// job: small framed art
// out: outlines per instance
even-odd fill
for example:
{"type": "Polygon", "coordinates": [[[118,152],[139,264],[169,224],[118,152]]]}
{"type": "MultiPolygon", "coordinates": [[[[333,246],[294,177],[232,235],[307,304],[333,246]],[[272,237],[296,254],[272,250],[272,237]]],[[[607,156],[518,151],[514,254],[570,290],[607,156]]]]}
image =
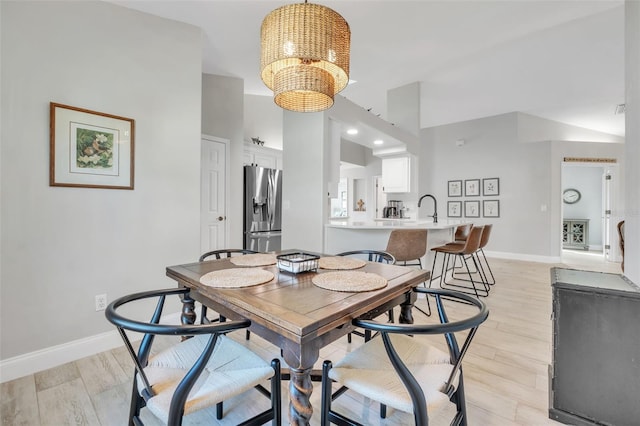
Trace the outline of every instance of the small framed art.
{"type": "Polygon", "coordinates": [[[488,218],[495,217],[499,217],[499,200],[483,200],[483,216],[488,218]]]}
{"type": "Polygon", "coordinates": [[[50,102],[50,186],[120,189],[134,189],[134,119],[50,102]]]}
{"type": "Polygon", "coordinates": [[[480,201],[475,200],[477,201],[465,201],[464,208],[465,206],[465,217],[472,218],[476,218],[480,217],[480,201]]]}
{"type": "Polygon", "coordinates": [[[499,195],[499,178],[487,178],[482,180],[483,184],[483,196],[495,196],[499,195]]]}
{"type": "Polygon", "coordinates": [[[448,196],[451,197],[461,197],[462,195],[462,181],[460,180],[451,180],[453,181],[448,181],[448,196]]]}
{"type": "Polygon", "coordinates": [[[462,202],[460,201],[448,201],[447,208],[448,206],[448,217],[461,217],[462,215],[462,202]]]}
{"type": "Polygon", "coordinates": [[[465,196],[479,196],[480,194],[480,179],[471,179],[469,180],[465,180],[465,196]]]}

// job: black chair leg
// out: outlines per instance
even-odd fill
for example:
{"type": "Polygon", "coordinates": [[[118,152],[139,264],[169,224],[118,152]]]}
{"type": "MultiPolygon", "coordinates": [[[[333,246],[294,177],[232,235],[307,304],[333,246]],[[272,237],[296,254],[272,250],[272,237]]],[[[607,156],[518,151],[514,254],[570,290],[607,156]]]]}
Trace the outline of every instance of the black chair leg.
{"type": "Polygon", "coordinates": [[[223,413],[224,409],[223,408],[223,403],[222,401],[216,404],[216,419],[221,420],[223,417],[223,413]]]}
{"type": "Polygon", "coordinates": [[[483,249],[481,247],[480,252],[483,257],[485,265],[486,265],[489,272],[491,276],[491,281],[488,281],[488,277],[487,276],[487,281],[489,285],[494,285],[495,283],[495,278],[490,267],[486,258],[486,256],[483,249]]]}
{"type": "Polygon", "coordinates": [[[281,367],[280,362],[277,358],[271,361],[271,365],[274,369],[275,373],[271,380],[271,386],[272,408],[274,417],[272,422],[273,426],[280,426],[282,422],[281,397],[281,367]]]}
{"type": "Polygon", "coordinates": [[[129,422],[129,426],[133,426],[137,424],[134,419],[139,419],[140,414],[140,410],[146,405],[143,398],[139,394],[137,385],[137,381],[136,377],[137,373],[134,373],[133,385],[132,392],[130,408],[129,422]]]}
{"type": "Polygon", "coordinates": [[[321,417],[320,426],[329,426],[329,415],[331,408],[332,388],[331,384],[332,382],[328,375],[329,371],[332,367],[332,362],[328,360],[323,362],[322,373],[322,383],[321,406],[321,417]]]}

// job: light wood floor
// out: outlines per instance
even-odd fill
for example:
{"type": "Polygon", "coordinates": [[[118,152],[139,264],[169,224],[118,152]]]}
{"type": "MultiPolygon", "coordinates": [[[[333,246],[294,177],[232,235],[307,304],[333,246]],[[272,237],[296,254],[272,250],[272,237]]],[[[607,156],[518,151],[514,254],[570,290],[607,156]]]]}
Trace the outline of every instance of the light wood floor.
{"type": "MultiPolygon", "coordinates": [[[[482,325],[465,360],[464,371],[470,425],[497,426],[522,425],[558,425],[548,418],[548,368],[551,361],[551,305],[550,268],[556,266],[619,273],[619,264],[605,262],[602,257],[588,253],[565,251],[560,265],[497,259],[489,259],[497,281],[488,298],[484,298],[490,309],[489,319],[482,325]]],[[[2,425],[126,425],[133,364],[122,347],[1,384],[2,425]]],[[[403,425],[412,423],[411,416],[391,410],[387,419],[381,420],[377,415],[378,405],[347,392],[333,404],[370,425],[403,425]]],[[[267,399],[252,391],[225,404],[226,415],[222,423],[207,417],[192,418],[187,424],[217,424],[232,425],[267,406],[267,399]]],[[[321,350],[321,358],[336,360],[362,341],[355,336],[351,346],[343,339],[321,350]]],[[[267,359],[278,355],[278,350],[252,334],[250,345],[267,359]]],[[[287,418],[287,383],[283,383],[283,418],[287,418]]],[[[315,384],[312,403],[316,408],[320,405],[319,384],[315,384]]],[[[415,312],[416,322],[431,321],[415,312]]],[[[465,309],[452,306],[452,317],[465,309]]],[[[320,424],[317,412],[312,419],[312,425],[320,424]]],[[[150,415],[147,424],[159,424],[150,415]]],[[[423,307],[426,301],[420,298],[417,303],[423,307]]]]}

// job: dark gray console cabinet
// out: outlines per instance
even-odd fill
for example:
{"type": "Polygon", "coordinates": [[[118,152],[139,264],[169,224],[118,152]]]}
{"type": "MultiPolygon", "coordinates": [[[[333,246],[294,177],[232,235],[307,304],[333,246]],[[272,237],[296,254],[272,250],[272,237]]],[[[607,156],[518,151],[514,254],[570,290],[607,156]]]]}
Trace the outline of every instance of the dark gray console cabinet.
{"type": "Polygon", "coordinates": [[[550,370],[550,400],[549,417],[566,424],[579,425],[598,425],[633,426],[640,425],[640,288],[620,275],[556,268],[551,268],[551,279],[553,294],[553,358],[550,370]]]}

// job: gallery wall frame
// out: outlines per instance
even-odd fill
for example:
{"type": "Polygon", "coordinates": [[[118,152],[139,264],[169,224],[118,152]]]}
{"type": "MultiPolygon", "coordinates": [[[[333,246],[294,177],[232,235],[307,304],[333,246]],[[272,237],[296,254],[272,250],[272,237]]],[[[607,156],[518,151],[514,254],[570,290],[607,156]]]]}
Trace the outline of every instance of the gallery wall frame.
{"type": "Polygon", "coordinates": [[[499,200],[483,200],[483,217],[488,218],[496,218],[500,217],[500,204],[499,200]]]}
{"type": "Polygon", "coordinates": [[[134,141],[135,123],[133,119],[72,106],[50,102],[50,186],[56,186],[134,190],[134,141]]]}
{"type": "Polygon", "coordinates": [[[448,213],[448,217],[455,217],[457,218],[462,217],[462,201],[448,201],[447,206],[448,213]]]}
{"type": "Polygon", "coordinates": [[[496,196],[500,194],[499,187],[499,178],[486,178],[482,180],[483,196],[496,196]]]}
{"type": "Polygon", "coordinates": [[[452,181],[448,181],[448,196],[451,197],[461,197],[462,195],[462,180],[450,180],[452,181]]]}
{"type": "Polygon", "coordinates": [[[473,200],[469,201],[465,201],[464,203],[465,211],[465,217],[470,218],[476,218],[480,217],[480,201],[478,200],[473,200]]]}
{"type": "Polygon", "coordinates": [[[465,196],[480,196],[480,179],[467,179],[469,180],[465,180],[465,196]]]}

